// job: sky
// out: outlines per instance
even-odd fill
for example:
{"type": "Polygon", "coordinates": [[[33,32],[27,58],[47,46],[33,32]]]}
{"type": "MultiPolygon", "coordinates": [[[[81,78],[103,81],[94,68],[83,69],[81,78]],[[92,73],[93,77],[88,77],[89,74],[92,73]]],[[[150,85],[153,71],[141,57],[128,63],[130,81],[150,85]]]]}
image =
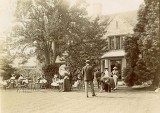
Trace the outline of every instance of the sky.
{"type": "MultiPolygon", "coordinates": [[[[89,15],[93,15],[96,11],[98,9],[96,9],[92,6],[97,3],[101,3],[102,5],[102,14],[109,14],[121,12],[125,12],[133,10],[138,10],[140,4],[143,3],[143,0],[87,0],[87,1],[89,5],[89,7],[87,8],[89,15]]],[[[13,1],[15,0],[0,0],[0,34],[5,31],[10,29],[11,27],[12,22],[13,18],[12,14],[13,10],[13,1]]],[[[72,0],[71,0],[69,1],[74,1],[72,0]]]]}
{"type": "Polygon", "coordinates": [[[10,29],[12,20],[13,20],[13,14],[12,16],[13,9],[12,11],[13,7],[12,0],[0,0],[0,36],[2,32],[6,32],[5,31],[10,29]]]}
{"type": "Polygon", "coordinates": [[[123,12],[131,11],[140,9],[139,8],[139,5],[143,3],[144,0],[88,0],[88,2],[90,5],[89,9],[88,10],[91,15],[94,11],[94,8],[91,6],[96,3],[101,3],[102,5],[102,14],[104,15],[116,13],[123,12]]]}

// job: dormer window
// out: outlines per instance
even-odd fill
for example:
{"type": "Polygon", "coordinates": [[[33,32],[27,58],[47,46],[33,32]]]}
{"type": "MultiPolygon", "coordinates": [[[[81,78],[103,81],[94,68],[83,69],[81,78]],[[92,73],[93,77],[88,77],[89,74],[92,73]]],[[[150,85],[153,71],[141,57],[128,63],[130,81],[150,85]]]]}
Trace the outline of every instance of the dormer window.
{"type": "Polygon", "coordinates": [[[110,49],[113,50],[114,48],[114,37],[109,37],[110,41],[109,39],[110,43],[110,49]]]}
{"type": "Polygon", "coordinates": [[[116,36],[116,49],[120,49],[120,36],[116,36]]]}
{"type": "Polygon", "coordinates": [[[117,49],[115,50],[122,49],[122,41],[121,43],[122,39],[121,41],[121,36],[110,36],[109,39],[109,48],[110,50],[114,50],[117,49]]]}

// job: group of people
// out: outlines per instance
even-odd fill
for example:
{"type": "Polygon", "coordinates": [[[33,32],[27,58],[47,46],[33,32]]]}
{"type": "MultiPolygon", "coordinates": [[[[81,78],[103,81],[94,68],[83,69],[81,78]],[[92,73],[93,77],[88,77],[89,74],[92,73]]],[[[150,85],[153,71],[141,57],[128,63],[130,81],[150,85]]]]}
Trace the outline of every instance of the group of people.
{"type": "MultiPolygon", "coordinates": [[[[94,68],[93,66],[92,66],[90,61],[88,60],[86,60],[85,64],[86,64],[82,69],[78,69],[76,73],[76,77],[72,76],[71,75],[71,74],[68,67],[65,64],[60,66],[59,69],[59,74],[55,74],[52,80],[51,86],[55,87],[56,88],[60,90],[58,91],[71,91],[72,88],[75,84],[76,86],[77,87],[82,88],[84,84],[85,92],[86,97],[90,97],[88,95],[88,86],[90,85],[91,90],[92,94],[92,96],[96,96],[94,89],[94,84],[93,82],[95,78],[93,77],[96,77],[97,83],[97,85],[101,93],[104,89],[107,92],[111,92],[111,90],[113,90],[117,89],[118,77],[118,72],[117,67],[114,67],[112,73],[110,73],[108,72],[108,68],[105,68],[104,72],[100,72],[100,71],[98,68],[95,73],[94,68]]],[[[9,81],[9,83],[8,87],[14,87],[15,81],[16,78],[15,78],[14,74],[13,74],[9,81]]],[[[28,79],[24,78],[21,74],[18,79],[18,83],[19,82],[22,84],[26,83],[27,85],[28,83],[28,79]]],[[[43,79],[41,79],[40,78],[39,83],[47,83],[47,80],[43,79]]]]}
{"type": "Polygon", "coordinates": [[[111,92],[111,88],[113,90],[117,89],[118,79],[118,72],[117,67],[114,67],[112,73],[110,74],[109,75],[108,68],[105,68],[105,70],[102,76],[100,81],[101,83],[101,91],[100,89],[101,93],[103,89],[104,90],[107,92],[111,92]]]}
{"type": "Polygon", "coordinates": [[[73,87],[74,89],[75,87],[79,89],[83,88],[84,84],[82,74],[82,69],[78,68],[75,68],[77,69],[71,71],[67,65],[64,64],[60,66],[59,69],[59,74],[55,74],[52,80],[51,86],[53,86],[55,88],[59,89],[59,91],[71,91],[73,87]]]}
{"type": "Polygon", "coordinates": [[[10,78],[10,80],[9,78],[6,82],[6,86],[8,86],[5,88],[12,88],[16,87],[16,86],[18,83],[23,84],[28,84],[28,79],[24,77],[21,75],[17,78],[18,77],[14,74],[12,74],[10,78]]]}
{"type": "Polygon", "coordinates": [[[58,91],[71,91],[71,86],[70,73],[68,67],[64,64],[65,65],[61,65],[59,68],[59,74],[55,74],[52,80],[51,86],[55,87],[56,88],[60,90],[58,91]]]}
{"type": "MultiPolygon", "coordinates": [[[[5,80],[2,81],[4,82],[0,84],[2,84],[4,88],[14,88],[19,86],[20,85],[26,85],[26,87],[29,83],[31,79],[29,79],[29,78],[24,76],[20,74],[15,74],[13,73],[10,78],[11,79],[5,80]]],[[[40,88],[44,88],[46,86],[44,84],[48,83],[47,82],[47,81],[44,77],[40,77],[37,82],[38,83],[40,84],[40,88]]]]}
{"type": "Polygon", "coordinates": [[[96,96],[94,89],[94,84],[93,82],[95,78],[93,77],[96,77],[98,89],[99,87],[101,93],[104,89],[107,92],[111,92],[111,90],[113,90],[117,89],[118,77],[118,72],[117,67],[114,67],[112,72],[111,75],[108,71],[108,68],[105,68],[105,71],[101,73],[99,69],[97,69],[95,73],[94,68],[93,66],[92,66],[90,61],[88,60],[87,59],[85,63],[86,65],[81,69],[79,69],[77,70],[75,75],[77,75],[71,77],[71,73],[69,72],[69,68],[65,65],[61,65],[59,68],[59,74],[55,74],[52,80],[51,86],[52,85],[54,87],[59,89],[59,91],[71,91],[72,87],[80,85],[80,87],[83,87],[83,83],[85,88],[85,93],[86,97],[90,97],[88,95],[88,86],[90,85],[91,90],[92,94],[92,96],[96,96]]]}
{"type": "MultiPolygon", "coordinates": [[[[95,73],[97,81],[98,89],[101,85],[100,91],[102,92],[104,90],[107,92],[111,92],[111,89],[115,90],[116,88],[117,90],[118,76],[118,72],[117,67],[114,67],[112,73],[110,74],[109,75],[108,68],[105,68],[105,70],[102,74],[98,69],[95,73]]],[[[85,63],[87,64],[83,67],[82,71],[82,75],[84,79],[85,85],[85,93],[86,97],[90,97],[88,95],[88,86],[90,83],[90,85],[92,96],[96,96],[94,89],[93,78],[94,80],[94,76],[93,72],[94,74],[93,68],[90,64],[90,61],[88,60],[87,59],[85,63]]]]}

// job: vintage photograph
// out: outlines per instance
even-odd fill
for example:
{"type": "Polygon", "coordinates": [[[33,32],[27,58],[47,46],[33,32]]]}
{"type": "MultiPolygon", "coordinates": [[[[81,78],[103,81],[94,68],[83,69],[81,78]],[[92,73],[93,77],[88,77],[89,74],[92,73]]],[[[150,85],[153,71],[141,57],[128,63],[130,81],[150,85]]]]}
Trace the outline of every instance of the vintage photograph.
{"type": "Polygon", "coordinates": [[[0,113],[160,113],[160,0],[0,0],[0,113]]]}

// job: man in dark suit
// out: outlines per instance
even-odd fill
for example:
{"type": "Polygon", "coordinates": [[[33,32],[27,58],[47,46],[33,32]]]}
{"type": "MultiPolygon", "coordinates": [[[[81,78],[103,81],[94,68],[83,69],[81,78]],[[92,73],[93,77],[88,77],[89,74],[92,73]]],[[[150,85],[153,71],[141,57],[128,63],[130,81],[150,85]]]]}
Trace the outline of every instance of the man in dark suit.
{"type": "Polygon", "coordinates": [[[87,64],[82,68],[82,75],[84,79],[85,85],[85,91],[87,98],[88,96],[88,84],[90,84],[92,95],[93,96],[97,96],[95,94],[93,82],[94,77],[93,70],[92,66],[90,65],[90,61],[88,60],[87,59],[85,63],[87,64]]]}

